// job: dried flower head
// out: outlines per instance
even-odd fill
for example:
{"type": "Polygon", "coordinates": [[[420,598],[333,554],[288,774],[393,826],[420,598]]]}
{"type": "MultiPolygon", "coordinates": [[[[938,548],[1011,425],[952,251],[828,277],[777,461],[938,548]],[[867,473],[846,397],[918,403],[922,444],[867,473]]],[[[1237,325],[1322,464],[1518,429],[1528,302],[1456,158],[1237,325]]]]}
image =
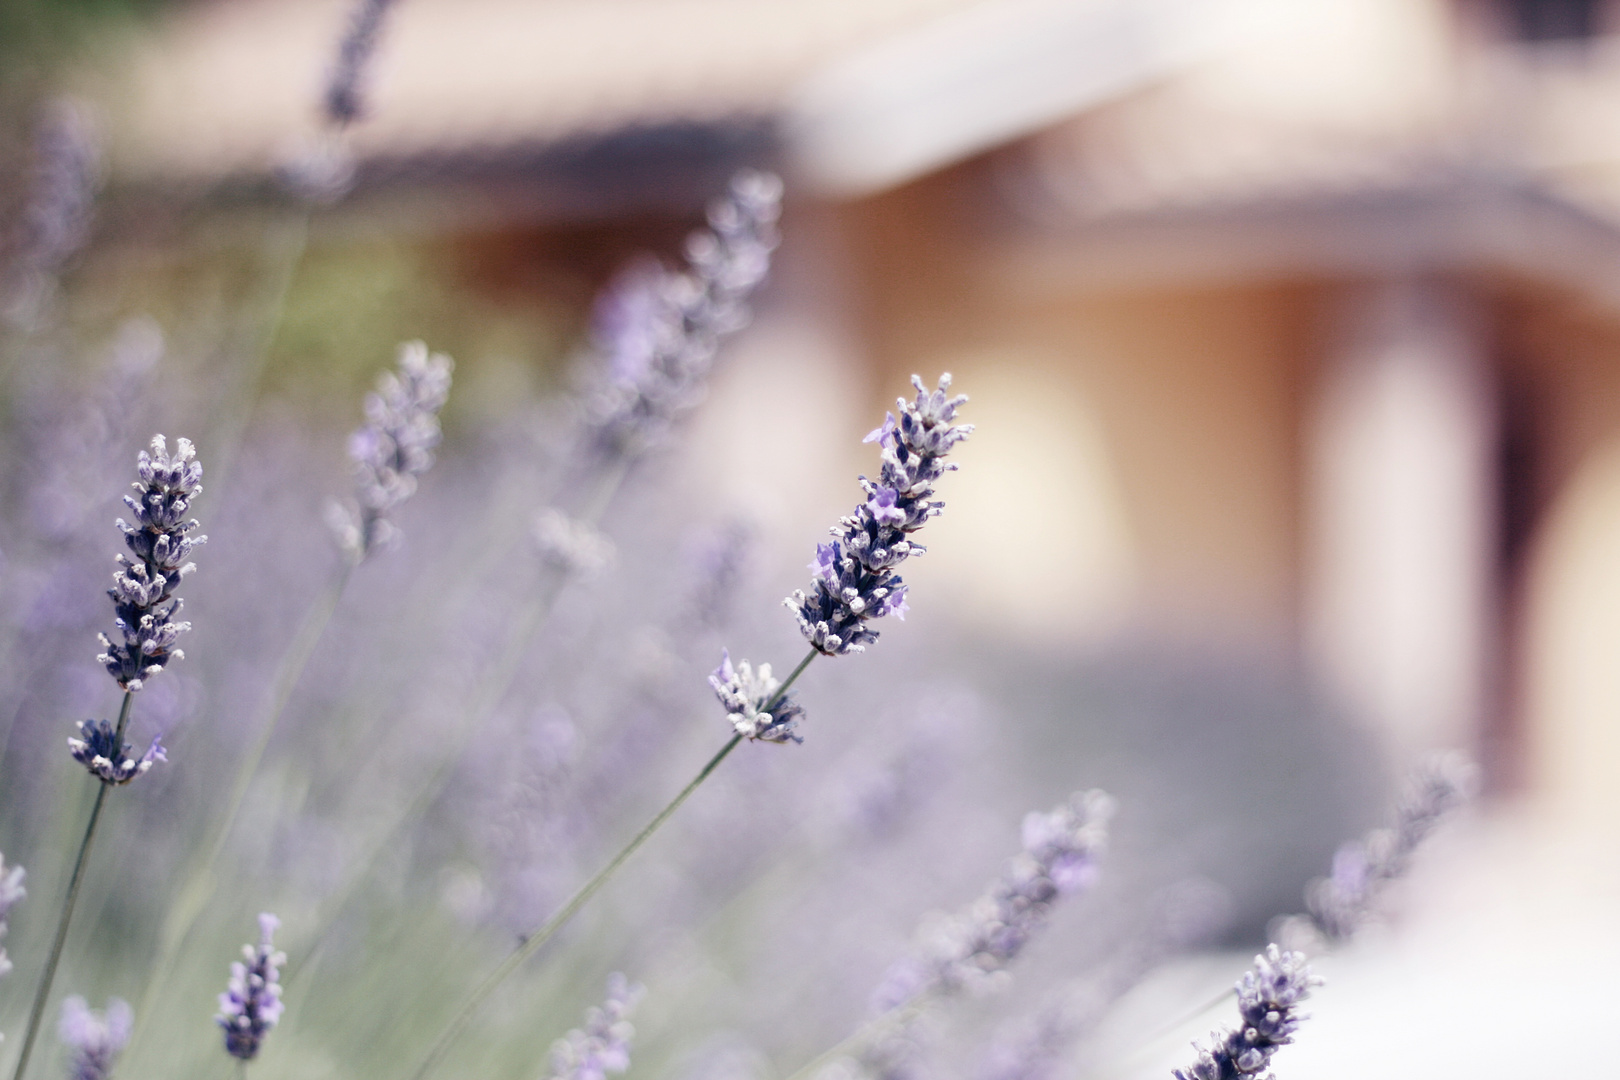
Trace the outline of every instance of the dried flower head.
{"type": "Polygon", "coordinates": [[[944,503],[933,500],[933,483],[957,465],[943,462],[944,454],[970,434],[973,426],[952,424],[956,411],[968,398],[948,395],[951,375],[945,374],[931,393],[915,375],[916,400],[898,399],[898,418],[893,414],[865,440],[881,443],[882,465],[878,482],[859,477],[868,499],[832,529],[833,543],[819,545],[810,569],[816,577],[809,595],[797,590],[785,603],[795,614],[805,637],[816,650],[828,656],[860,651],[879,636],[866,624],[891,612],[904,618],[906,587],[893,569],[909,556],[922,554],[925,548],[909,539],[929,518],[940,513],[944,503]]]}
{"type": "Polygon", "coordinates": [[[147,772],[156,762],[168,760],[159,738],[155,737],[146,752],[138,757],[133,756],[131,743],[120,741],[114,725],[109,721],[83,720],[78,725],[82,738],[68,738],[71,756],[86,767],[92,775],[109,784],[122,785],[147,772]]]}
{"type": "Polygon", "coordinates": [[[1307,911],[1314,930],[1329,942],[1343,941],[1369,919],[1380,891],[1391,882],[1407,874],[1414,851],[1448,814],[1467,800],[1476,788],[1478,778],[1476,766],[1456,754],[1440,754],[1422,763],[1409,780],[1397,808],[1394,827],[1372,831],[1363,838],[1345,843],[1335,852],[1330,876],[1313,880],[1306,890],[1307,911]]]}
{"type": "Polygon", "coordinates": [[[1291,1042],[1293,1034],[1304,1018],[1297,1008],[1322,980],[1312,975],[1303,954],[1287,952],[1272,943],[1236,985],[1242,1024],[1235,1030],[1214,1033],[1215,1045],[1210,1050],[1195,1046],[1199,1059],[1187,1070],[1174,1070],[1175,1080],[1236,1080],[1259,1075],[1269,1064],[1277,1049],[1291,1042]]]}
{"type": "Polygon", "coordinates": [[[73,1080],[107,1080],[112,1074],[117,1058],[128,1042],[132,1031],[133,1014],[129,1005],[120,999],[110,998],[105,1013],[99,1013],[89,1008],[84,997],[75,995],[64,999],[59,1027],[59,1038],[70,1053],[69,1077],[73,1080]]]}
{"type": "Polygon", "coordinates": [[[274,949],[273,934],[281,923],[274,914],[263,913],[258,916],[261,934],[259,946],[243,945],[245,963],[233,961],[227,991],[219,996],[219,1012],[214,1019],[224,1031],[225,1050],[242,1061],[252,1060],[258,1053],[265,1036],[278,1022],[283,1010],[278,970],[286,962],[286,954],[274,949]]]}
{"type": "Polygon", "coordinates": [[[122,640],[116,644],[104,635],[98,635],[105,651],[97,656],[121,687],[135,692],[172,659],[183,659],[183,651],[174,647],[180,635],[190,629],[190,622],[175,621],[183,606],[172,590],[196,568],[189,558],[195,548],[206,542],[206,536],[191,536],[199,522],[187,518],[191,504],[201,492],[202,467],[189,440],[178,438],[175,454],[169,455],[163,434],[152,438],[150,453],[142,451],[138,457],[135,495],[123,498],[135,518],[133,524],[119,518],[117,524],[133,557],[118,556],[113,588],[109,591],[122,640]]]}
{"type": "Polygon", "coordinates": [[[749,322],[748,295],[765,279],[778,238],[776,228],[782,192],[781,181],[773,175],[746,169],[732,177],[725,196],[709,206],[709,229],[696,232],[686,241],[687,270],[675,272],[650,261],[634,264],[611,285],[596,306],[594,338],[604,361],[601,381],[587,403],[596,447],[606,454],[632,456],[655,444],[680,415],[699,401],[721,340],[749,322]]]}
{"type": "Polygon", "coordinates": [[[551,1052],[551,1077],[555,1080],[605,1080],[606,1075],[623,1073],[629,1069],[631,1044],[635,1033],[629,1017],[645,991],[641,985],[630,985],[622,974],[614,973],[609,977],[607,995],[602,1005],[588,1010],[584,1027],[572,1030],[554,1043],[551,1052]]]}
{"type": "Polygon", "coordinates": [[[364,407],[367,422],[351,435],[348,449],[358,477],[354,504],[334,507],[330,521],[345,551],[357,562],[397,538],[397,530],[388,515],[416,491],[418,476],[430,469],[441,434],[438,413],[448,399],[454,362],[445,354],[430,353],[422,341],[402,344],[396,370],[384,372],[378,379],[376,391],[365,396],[364,407]]]}
{"type": "Polygon", "coordinates": [[[803,742],[795,730],[803,714],[802,708],[788,694],[777,698],[782,682],[773,677],[770,664],[761,664],[756,671],[746,659],[733,666],[728,651],[723,651],[722,663],[709,675],[709,682],[727,713],[727,718],[737,733],[751,740],[774,742],[803,742]]]}
{"type": "Polygon", "coordinates": [[[0,976],[4,976],[12,967],[4,949],[3,940],[7,931],[7,921],[11,908],[27,894],[21,883],[25,875],[23,868],[14,865],[7,869],[3,854],[0,852],[0,976]]]}
{"type": "Polygon", "coordinates": [[[1114,808],[1113,800],[1100,790],[1074,794],[1066,803],[1048,812],[1030,812],[1023,824],[1023,850],[1010,862],[1006,871],[972,904],[953,914],[930,917],[920,928],[915,954],[890,969],[873,998],[874,1010],[883,1014],[932,996],[995,989],[1005,980],[1005,970],[1044,923],[1057,899],[1087,890],[1096,878],[1096,865],[1106,847],[1107,827],[1114,808]]]}

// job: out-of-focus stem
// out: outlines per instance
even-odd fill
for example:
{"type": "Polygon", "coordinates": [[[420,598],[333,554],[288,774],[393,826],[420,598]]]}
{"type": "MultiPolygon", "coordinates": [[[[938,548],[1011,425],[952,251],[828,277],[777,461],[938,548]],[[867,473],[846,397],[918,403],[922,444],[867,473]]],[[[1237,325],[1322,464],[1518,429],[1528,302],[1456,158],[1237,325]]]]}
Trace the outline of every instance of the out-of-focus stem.
{"type": "Polygon", "coordinates": [[[683,804],[742,740],[742,734],[734,734],[683,789],[600,871],[574,894],[547,922],[524,940],[472,993],[434,1044],[412,1077],[421,1080],[430,1074],[478,1008],[510,974],[547,942],[598,892],[617,871],[683,804]]]}
{"type": "MultiPolygon", "coordinates": [[[[64,946],[71,919],[82,883],[84,870],[95,838],[106,796],[112,784],[101,780],[86,829],[77,854],[51,948],[33,1002],[18,1062],[13,1074],[13,1080],[23,1080],[64,946]]],[[[113,745],[116,752],[121,746],[132,708],[133,692],[126,689],[120,710],[113,745]]]]}
{"type": "Polygon", "coordinates": [[[337,608],[356,563],[347,558],[329,585],[312,601],[272,676],[269,694],[255,721],[256,734],[250,747],[240,761],[223,811],[216,819],[212,836],[203,849],[204,855],[194,864],[168,913],[160,933],[159,950],[143,990],[126,1058],[133,1052],[174,967],[183,944],[214,893],[218,881],[216,868],[255,774],[288,703],[337,608]]]}

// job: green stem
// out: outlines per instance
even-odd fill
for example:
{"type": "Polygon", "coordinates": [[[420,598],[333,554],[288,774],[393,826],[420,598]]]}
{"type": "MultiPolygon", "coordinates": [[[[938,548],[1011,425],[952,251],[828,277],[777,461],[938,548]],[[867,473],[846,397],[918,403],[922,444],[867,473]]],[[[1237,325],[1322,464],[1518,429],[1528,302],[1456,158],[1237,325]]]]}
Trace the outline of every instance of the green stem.
{"type": "MultiPolygon", "coordinates": [[[[101,780],[86,829],[76,857],[67,892],[48,958],[33,1002],[19,1059],[12,1080],[22,1080],[26,1070],[58,966],[83,879],[83,875],[100,819],[106,796],[112,785],[101,780]]],[[[113,743],[115,751],[121,746],[132,708],[133,691],[125,690],[113,743]]]]}
{"type": "Polygon", "coordinates": [[[356,563],[346,559],[332,583],[312,602],[276,668],[265,704],[256,720],[257,734],[237,768],[224,811],[216,819],[213,833],[203,855],[188,874],[162,927],[158,954],[142,992],[135,1028],[124,1057],[132,1056],[160,994],[171,976],[183,944],[215,892],[219,880],[215,871],[253,779],[287,705],[336,610],[356,563]]]}
{"type": "Polygon", "coordinates": [[[780,703],[794,683],[816,657],[820,655],[819,651],[812,647],[776,691],[768,700],[763,707],[763,711],[768,712],[773,709],[780,703]]]}
{"type": "Polygon", "coordinates": [[[439,1062],[475,1012],[510,974],[539,949],[601,889],[614,874],[675,812],[696,790],[742,740],[742,735],[735,733],[669,804],[664,807],[612,860],[577,892],[566,904],[507,957],[473,992],[435,1042],[413,1076],[417,1080],[424,1080],[439,1062]]]}
{"type": "Polygon", "coordinates": [[[844,1039],[815,1057],[788,1076],[785,1080],[808,1080],[824,1066],[866,1044],[885,1031],[903,1026],[923,1013],[927,1004],[927,997],[874,1018],[844,1039]]]}

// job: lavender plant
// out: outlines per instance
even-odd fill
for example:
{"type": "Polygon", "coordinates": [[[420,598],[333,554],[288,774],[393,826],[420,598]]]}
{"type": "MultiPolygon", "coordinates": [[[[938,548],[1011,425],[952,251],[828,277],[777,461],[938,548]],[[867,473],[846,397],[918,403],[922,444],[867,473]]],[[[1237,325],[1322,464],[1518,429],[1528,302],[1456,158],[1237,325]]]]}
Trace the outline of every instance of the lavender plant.
{"type": "Polygon", "coordinates": [[[134,559],[119,554],[111,597],[121,641],[98,635],[105,651],[97,658],[125,693],[116,724],[91,720],[80,724],[81,739],[69,739],[70,752],[100,783],[75,861],[50,952],[38,985],[13,1080],[24,1076],[65,941],[108,791],[146,772],[156,760],[167,760],[157,739],[138,760],[124,741],[135,694],[171,660],[184,658],[176,643],[191,624],[175,621],[182,604],[172,589],[195,568],[188,555],[207,538],[193,535],[199,524],[186,516],[201,487],[202,467],[190,442],[182,437],[170,456],[164,436],[158,434],[138,457],[135,496],[124,496],[135,522],[116,522],[134,559]]]}
{"type": "Polygon", "coordinates": [[[92,1011],[83,997],[75,995],[64,1000],[59,1026],[59,1038],[69,1054],[69,1080],[109,1080],[119,1057],[129,1040],[133,1024],[133,1014],[129,1004],[117,998],[110,999],[105,1012],[92,1011]]]}
{"type": "Polygon", "coordinates": [[[1321,980],[1312,975],[1303,954],[1284,951],[1272,943],[1235,985],[1242,1024],[1237,1029],[1212,1034],[1213,1045],[1207,1049],[1195,1046],[1198,1058],[1190,1068],[1174,1070],[1175,1080],[1237,1080],[1262,1074],[1279,1048],[1293,1041],[1293,1035],[1304,1018],[1298,1007],[1321,980]]]}
{"type": "Polygon", "coordinates": [[[366,70],[375,52],[384,18],[392,5],[392,0],[360,0],[352,11],[348,28],[340,41],[337,57],[324,90],[322,101],[325,118],[333,127],[342,128],[353,123],[365,113],[362,86],[366,70]]]}
{"type": "Polygon", "coordinates": [[[227,990],[219,996],[219,1011],[214,1020],[224,1030],[224,1045],[227,1053],[243,1062],[252,1061],[258,1054],[266,1035],[278,1023],[283,1011],[279,974],[280,968],[286,961],[286,955],[274,948],[273,936],[281,921],[273,914],[261,913],[258,918],[261,933],[259,945],[243,945],[244,962],[232,962],[227,990]]]}
{"type": "Polygon", "coordinates": [[[640,985],[630,985],[622,974],[616,972],[609,977],[606,997],[601,1005],[588,1010],[583,1028],[571,1030],[552,1045],[550,1080],[604,1080],[608,1075],[625,1073],[630,1065],[630,1051],[635,1032],[629,1018],[646,990],[640,985]]]}
{"type": "MultiPolygon", "coordinates": [[[[10,910],[27,895],[21,883],[25,875],[23,868],[18,866],[6,867],[3,853],[0,853],[0,977],[3,977],[12,970],[12,965],[6,953],[3,942],[8,928],[7,924],[10,910]]],[[[0,1033],[1,1041],[4,1033],[0,1033]]]]}
{"type": "Polygon", "coordinates": [[[56,292],[58,275],[88,239],[101,165],[101,147],[94,125],[84,107],[63,97],[46,103],[35,131],[33,168],[26,202],[15,234],[10,240],[11,267],[0,296],[0,312],[18,329],[30,333],[38,328],[56,292]]]}

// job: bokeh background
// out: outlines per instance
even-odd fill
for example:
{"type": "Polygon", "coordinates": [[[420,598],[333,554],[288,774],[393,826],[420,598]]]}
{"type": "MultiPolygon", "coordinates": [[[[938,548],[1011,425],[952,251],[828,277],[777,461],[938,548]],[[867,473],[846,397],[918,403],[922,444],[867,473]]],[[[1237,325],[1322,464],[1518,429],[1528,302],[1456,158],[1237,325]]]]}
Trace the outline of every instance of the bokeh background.
{"type": "Polygon", "coordinates": [[[296,961],[367,829],[433,761],[437,722],[470,692],[536,565],[518,538],[549,499],[588,369],[592,296],[640,253],[671,262],[737,167],[777,170],[787,189],[774,273],[677,439],[638,466],[603,523],[618,552],[610,568],[569,588],[514,689],[429,813],[326,936],[255,1076],[370,1077],[404,1071],[466,988],[627,837],[726,733],[703,679],[722,648],[789,668],[801,646],[780,600],[875,461],[860,441],[913,373],[952,372],[977,426],[914,570],[911,615],[865,655],[811,668],[804,747],[747,746],[589,914],[479,1021],[449,1074],[542,1076],[547,1048],[619,968],[649,986],[633,1078],[783,1077],[849,1031],[922,913],[964,904],[1016,846],[1019,815],[1099,785],[1122,804],[1103,887],[1060,917],[1003,996],[953,1011],[930,1069],[970,1077],[997,1030],[1104,962],[1118,940],[1162,936],[1164,898],[1194,889],[1209,912],[1195,948],[1133,988],[1058,1076],[1163,1076],[1224,1013],[1167,1026],[1233,979],[1340,841],[1385,818],[1401,776],[1435,748],[1463,748],[1483,765],[1483,797],[1427,850],[1384,924],[1320,965],[1330,980],[1279,1076],[1524,1076],[1603,1067],[1620,942],[1620,87],[1620,6],[1588,0],[398,0],[364,81],[366,110],[341,144],[353,180],[312,206],[286,179],[333,149],[318,112],[348,0],[107,3],[11,0],[0,14],[0,206],[5,220],[5,687],[0,717],[0,851],[30,868],[30,899],[13,913],[0,1030],[17,1031],[89,786],[60,749],[73,721],[117,706],[93,658],[125,474],[153,429],[195,438],[208,471],[189,658],[140,697],[139,731],[162,731],[174,762],[135,786],[111,826],[61,978],[62,990],[139,999],[177,872],[209,826],[278,656],[336,561],[321,506],[349,484],[343,441],[371,379],[413,337],[457,358],[441,460],[400,519],[406,542],[358,575],[251,790],[220,887],[120,1076],[222,1076],[211,1002],[258,909],[282,914],[296,961]]]}

